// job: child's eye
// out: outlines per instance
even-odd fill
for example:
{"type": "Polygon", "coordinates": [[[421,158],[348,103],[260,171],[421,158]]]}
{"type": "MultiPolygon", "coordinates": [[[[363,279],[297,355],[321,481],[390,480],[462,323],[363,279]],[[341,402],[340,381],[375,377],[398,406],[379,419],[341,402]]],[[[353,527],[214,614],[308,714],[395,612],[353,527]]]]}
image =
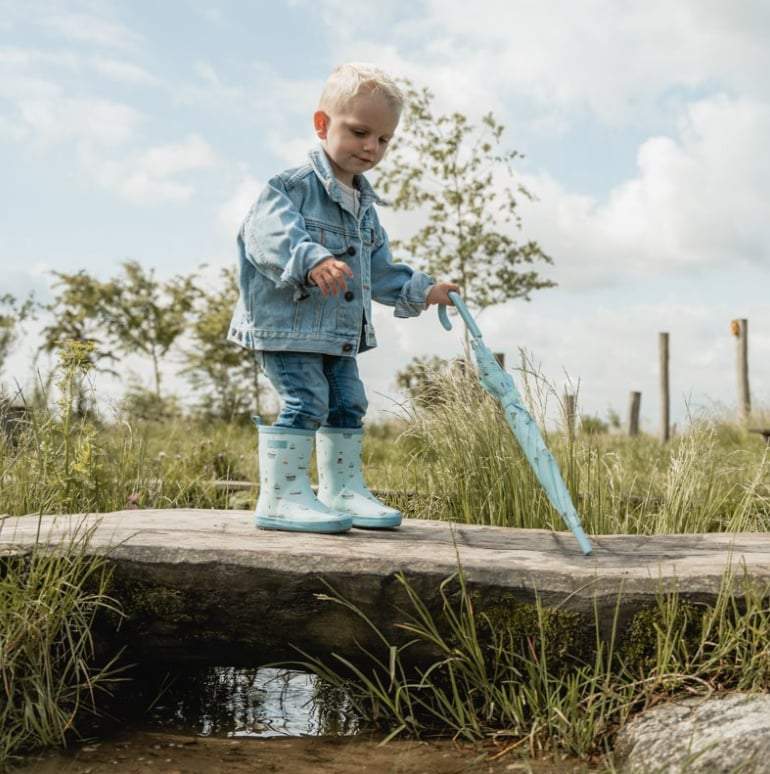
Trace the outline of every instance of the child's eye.
{"type": "Polygon", "coordinates": [[[362,130],[353,130],[354,135],[361,137],[365,136],[366,134],[366,132],[362,130]]]}

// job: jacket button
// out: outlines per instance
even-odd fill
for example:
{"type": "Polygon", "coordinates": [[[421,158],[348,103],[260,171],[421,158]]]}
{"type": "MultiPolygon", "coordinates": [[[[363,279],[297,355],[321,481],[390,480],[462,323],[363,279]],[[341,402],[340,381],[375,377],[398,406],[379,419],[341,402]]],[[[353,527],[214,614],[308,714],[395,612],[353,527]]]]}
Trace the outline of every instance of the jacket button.
{"type": "Polygon", "coordinates": [[[347,251],[348,255],[353,256],[356,254],[356,250],[355,246],[352,245],[348,247],[347,251]]]}
{"type": "Polygon", "coordinates": [[[352,291],[348,290],[349,291],[346,291],[344,295],[344,299],[349,302],[353,300],[354,296],[354,294],[352,291]]]}
{"type": "Polygon", "coordinates": [[[348,352],[352,351],[353,347],[353,345],[349,342],[342,345],[342,351],[344,352],[348,352]]]}

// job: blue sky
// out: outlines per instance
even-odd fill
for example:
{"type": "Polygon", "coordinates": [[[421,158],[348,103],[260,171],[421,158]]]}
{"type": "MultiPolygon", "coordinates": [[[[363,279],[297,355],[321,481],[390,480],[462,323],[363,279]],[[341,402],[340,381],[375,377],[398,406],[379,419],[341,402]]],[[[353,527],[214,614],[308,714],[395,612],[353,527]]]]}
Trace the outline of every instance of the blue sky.
{"type": "MultiPolygon", "coordinates": [[[[461,110],[475,119],[491,109],[506,126],[507,145],[525,154],[517,174],[540,201],[522,207],[525,238],[536,238],[556,262],[550,274],[560,287],[486,311],[479,321],[491,346],[513,355],[524,346],[558,390],[578,380],[583,411],[602,414],[611,406],[624,413],[630,389],[642,389],[642,418],[650,431],[657,425],[657,332],[671,332],[673,414],[680,424],[689,410],[735,403],[734,344],[728,330],[730,318],[749,317],[752,391],[756,402],[767,405],[770,382],[770,306],[767,295],[770,260],[770,82],[770,4],[748,0],[728,4],[711,0],[639,3],[597,0],[523,2],[516,0],[390,2],[371,7],[329,0],[277,3],[93,0],[62,2],[0,0],[0,260],[3,291],[47,293],[51,270],[87,270],[107,278],[129,257],[168,275],[207,263],[211,272],[234,261],[234,232],[264,180],[279,169],[299,164],[313,140],[310,120],[321,85],[335,63],[367,60],[434,90],[440,110],[461,110]]],[[[360,357],[374,416],[394,405],[394,372],[416,354],[455,354],[459,341],[439,328],[432,312],[417,320],[396,321],[384,307],[376,312],[380,354],[360,357]]],[[[380,216],[393,237],[406,236],[419,222],[419,215],[383,211],[380,216]]],[[[35,332],[32,328],[5,375],[22,376],[28,371],[35,332]]],[[[150,379],[144,364],[131,363],[140,378],[150,379]]],[[[117,385],[104,383],[104,394],[116,394],[117,385]]]]}

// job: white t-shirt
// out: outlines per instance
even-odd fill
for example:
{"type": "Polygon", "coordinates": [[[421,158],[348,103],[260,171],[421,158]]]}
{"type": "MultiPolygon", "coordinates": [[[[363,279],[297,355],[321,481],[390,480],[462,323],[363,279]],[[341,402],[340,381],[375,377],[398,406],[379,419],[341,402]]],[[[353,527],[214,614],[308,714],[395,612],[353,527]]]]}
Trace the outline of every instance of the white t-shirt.
{"type": "Polygon", "coordinates": [[[356,189],[343,183],[338,178],[337,183],[340,189],[342,196],[342,206],[353,214],[358,219],[360,204],[360,192],[356,189]]]}

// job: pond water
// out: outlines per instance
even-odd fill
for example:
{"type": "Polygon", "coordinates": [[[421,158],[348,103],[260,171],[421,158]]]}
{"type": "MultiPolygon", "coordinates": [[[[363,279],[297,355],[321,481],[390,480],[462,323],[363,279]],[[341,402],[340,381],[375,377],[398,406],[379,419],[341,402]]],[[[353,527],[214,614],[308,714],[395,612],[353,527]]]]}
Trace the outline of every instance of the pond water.
{"type": "Polygon", "coordinates": [[[345,694],[306,672],[265,667],[245,668],[227,666],[177,670],[166,668],[136,672],[107,709],[113,719],[82,730],[89,739],[62,752],[50,751],[29,758],[18,768],[19,774],[145,774],[162,771],[168,774],[251,774],[263,771],[278,774],[359,774],[363,771],[409,774],[469,774],[477,772],[492,774],[515,771],[555,774],[559,772],[587,772],[589,768],[577,761],[534,761],[519,757],[524,748],[505,755],[509,740],[479,746],[448,740],[419,740],[397,739],[382,747],[382,738],[365,733],[345,694]]]}
{"type": "Polygon", "coordinates": [[[262,737],[354,734],[359,730],[359,722],[344,693],[306,672],[276,668],[207,667],[176,672],[165,670],[145,671],[134,679],[130,687],[119,695],[111,711],[122,721],[140,725],[144,728],[219,737],[262,737]]]}

